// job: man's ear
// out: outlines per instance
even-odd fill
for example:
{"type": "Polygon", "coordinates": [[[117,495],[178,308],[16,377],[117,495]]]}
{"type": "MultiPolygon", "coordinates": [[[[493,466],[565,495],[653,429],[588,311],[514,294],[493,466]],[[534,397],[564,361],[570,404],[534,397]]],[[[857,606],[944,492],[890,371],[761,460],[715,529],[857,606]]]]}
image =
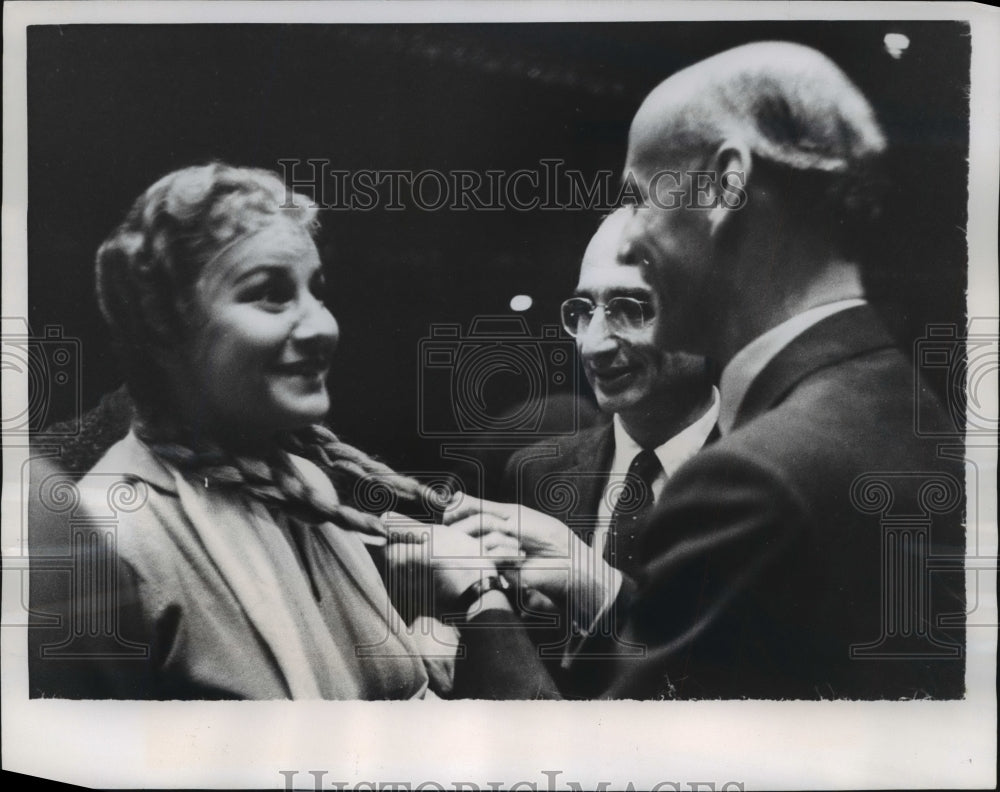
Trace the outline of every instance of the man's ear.
{"type": "Polygon", "coordinates": [[[710,232],[713,237],[718,235],[721,230],[729,226],[735,212],[740,211],[745,207],[748,200],[748,187],[750,182],[752,167],[752,157],[749,149],[743,141],[738,139],[727,139],[717,149],[710,163],[710,168],[717,176],[717,187],[714,204],[709,211],[710,232]]]}

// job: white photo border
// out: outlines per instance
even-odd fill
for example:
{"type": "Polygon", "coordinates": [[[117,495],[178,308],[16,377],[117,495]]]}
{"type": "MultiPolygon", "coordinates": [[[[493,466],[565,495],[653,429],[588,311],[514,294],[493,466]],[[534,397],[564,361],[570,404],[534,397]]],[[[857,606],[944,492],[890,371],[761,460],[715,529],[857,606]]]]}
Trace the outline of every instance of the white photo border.
{"type": "MultiPolygon", "coordinates": [[[[84,702],[28,699],[25,627],[6,621],[20,594],[20,572],[3,580],[3,765],[6,770],[93,787],[284,788],[290,771],[295,788],[320,788],[372,789],[404,782],[428,788],[563,789],[575,782],[586,790],[608,780],[611,788],[662,789],[721,788],[992,788],[996,782],[996,632],[968,630],[967,700],[896,702],[294,702],[84,702]]],[[[425,2],[11,2],[4,6],[3,317],[27,316],[27,229],[26,29],[31,24],[234,22],[487,22],[691,20],[961,19],[971,24],[972,56],[969,209],[969,317],[985,317],[997,328],[997,216],[1000,187],[998,80],[1000,73],[1000,15],[988,7],[962,3],[789,3],[537,2],[515,3],[425,2]]],[[[28,449],[4,439],[3,555],[23,556],[18,478],[28,449]]],[[[995,439],[981,450],[978,507],[979,557],[997,557],[997,515],[995,439]]],[[[3,412],[16,415],[27,406],[27,381],[4,375],[3,412]]],[[[996,617],[995,583],[977,586],[994,599],[979,604],[996,617]]],[[[986,395],[996,401],[996,381],[986,395]]]]}

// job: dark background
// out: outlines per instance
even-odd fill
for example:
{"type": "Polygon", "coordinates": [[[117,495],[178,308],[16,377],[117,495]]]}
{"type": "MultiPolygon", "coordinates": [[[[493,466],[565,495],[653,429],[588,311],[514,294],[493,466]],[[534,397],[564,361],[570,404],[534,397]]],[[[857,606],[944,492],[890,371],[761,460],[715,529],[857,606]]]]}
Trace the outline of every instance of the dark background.
{"type": "MultiPolygon", "coordinates": [[[[786,39],[814,46],[832,57],[871,99],[891,142],[890,172],[894,182],[870,287],[903,345],[911,349],[928,323],[965,323],[969,46],[968,26],[952,22],[662,23],[609,24],[40,26],[28,31],[29,236],[29,321],[35,333],[57,324],[66,337],[80,339],[80,387],[51,394],[43,422],[70,418],[120,383],[92,292],[93,253],[138,195],[158,177],[178,167],[214,159],[277,169],[280,158],[323,157],[342,169],[540,170],[540,159],[554,157],[587,174],[623,166],[629,121],[646,93],[674,71],[731,46],[759,39],[786,39]],[[882,41],[888,31],[908,35],[911,47],[897,60],[889,56],[882,41]]],[[[450,422],[448,380],[438,377],[420,393],[420,343],[435,322],[468,323],[476,315],[510,315],[510,297],[528,293],[535,303],[524,315],[532,334],[557,321],[557,305],[572,289],[580,256],[600,216],[596,211],[427,212],[410,207],[403,211],[323,212],[324,258],[333,267],[331,307],[341,326],[341,343],[331,377],[332,426],[348,440],[406,470],[441,470],[440,438],[420,438],[421,415],[436,426],[450,422]]],[[[526,394],[524,379],[502,372],[485,383],[488,411],[526,394]]],[[[513,432],[511,445],[530,438],[513,432]]]]}

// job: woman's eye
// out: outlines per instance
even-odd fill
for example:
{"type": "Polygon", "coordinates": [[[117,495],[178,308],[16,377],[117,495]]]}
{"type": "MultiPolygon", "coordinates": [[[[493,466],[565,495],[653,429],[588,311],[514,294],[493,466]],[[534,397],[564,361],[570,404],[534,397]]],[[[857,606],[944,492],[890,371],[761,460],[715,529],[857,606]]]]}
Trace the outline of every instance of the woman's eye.
{"type": "Polygon", "coordinates": [[[241,296],[243,302],[262,304],[266,307],[280,307],[294,299],[294,289],[287,285],[279,282],[271,281],[253,286],[243,292],[241,296]]]}

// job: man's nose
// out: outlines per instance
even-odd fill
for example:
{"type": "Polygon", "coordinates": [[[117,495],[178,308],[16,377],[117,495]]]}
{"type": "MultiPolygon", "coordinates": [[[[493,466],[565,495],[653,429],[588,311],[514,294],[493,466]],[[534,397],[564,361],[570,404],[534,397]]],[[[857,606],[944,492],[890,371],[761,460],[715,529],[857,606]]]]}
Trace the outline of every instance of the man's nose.
{"type": "Polygon", "coordinates": [[[607,317],[603,308],[597,306],[589,323],[583,333],[578,336],[581,356],[586,360],[608,355],[613,355],[617,350],[619,342],[617,337],[611,332],[607,322],[607,317]]]}

